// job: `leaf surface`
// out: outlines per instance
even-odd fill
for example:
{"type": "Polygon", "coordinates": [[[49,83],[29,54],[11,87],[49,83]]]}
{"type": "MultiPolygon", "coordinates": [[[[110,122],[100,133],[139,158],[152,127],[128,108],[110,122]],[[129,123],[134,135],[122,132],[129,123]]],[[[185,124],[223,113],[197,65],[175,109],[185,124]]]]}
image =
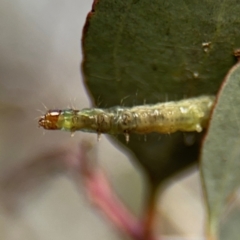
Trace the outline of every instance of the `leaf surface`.
{"type": "Polygon", "coordinates": [[[224,222],[220,225],[220,239],[223,240],[235,240],[239,238],[239,234],[240,218],[240,210],[239,206],[237,207],[232,208],[230,214],[224,218],[224,222]]]}
{"type": "Polygon", "coordinates": [[[223,212],[225,208],[227,199],[240,185],[240,115],[240,62],[231,69],[227,75],[223,85],[217,97],[217,101],[214,109],[206,137],[203,144],[201,159],[202,182],[203,181],[208,209],[209,218],[208,227],[209,235],[214,236],[217,234],[220,220],[223,212]]]}
{"type": "MultiPolygon", "coordinates": [[[[233,54],[234,49],[240,47],[240,21],[239,17],[240,5],[234,0],[223,1],[219,0],[202,1],[192,0],[167,1],[161,0],[95,0],[91,11],[88,16],[83,33],[83,49],[84,59],[82,67],[86,86],[93,99],[93,104],[102,107],[109,107],[118,105],[131,106],[145,103],[153,103],[181,99],[186,97],[210,94],[216,94],[224,76],[235,61],[233,54]]],[[[159,183],[166,178],[187,166],[198,158],[199,146],[199,135],[187,135],[186,139],[193,138],[192,144],[187,145],[183,133],[178,133],[167,136],[156,134],[149,134],[146,142],[144,136],[130,136],[130,143],[126,144],[123,136],[117,139],[133,152],[150,177],[155,183],[159,183]]]]}

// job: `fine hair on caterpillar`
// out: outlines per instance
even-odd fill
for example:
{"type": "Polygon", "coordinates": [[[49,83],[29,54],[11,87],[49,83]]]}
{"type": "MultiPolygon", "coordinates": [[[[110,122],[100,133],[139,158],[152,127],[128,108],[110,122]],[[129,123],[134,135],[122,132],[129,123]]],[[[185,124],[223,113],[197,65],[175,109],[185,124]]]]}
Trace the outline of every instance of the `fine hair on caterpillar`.
{"type": "Polygon", "coordinates": [[[142,105],[131,107],[122,107],[118,106],[109,108],[87,108],[80,110],[71,109],[59,110],[48,110],[39,120],[39,125],[45,129],[54,130],[63,130],[73,132],[77,131],[92,132],[97,133],[99,137],[101,133],[116,134],[124,134],[128,143],[129,139],[129,133],[145,134],[153,132],[168,134],[178,131],[189,132],[195,131],[200,132],[207,126],[211,110],[215,100],[215,96],[201,96],[199,97],[186,99],[178,101],[173,101],[151,105],[142,105]]]}

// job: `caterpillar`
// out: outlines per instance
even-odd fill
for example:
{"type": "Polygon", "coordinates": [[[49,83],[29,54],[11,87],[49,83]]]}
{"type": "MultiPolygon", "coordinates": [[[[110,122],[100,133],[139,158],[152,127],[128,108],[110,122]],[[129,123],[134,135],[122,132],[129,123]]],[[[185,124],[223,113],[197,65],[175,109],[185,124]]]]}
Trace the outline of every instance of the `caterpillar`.
{"type": "Polygon", "coordinates": [[[126,140],[128,142],[130,133],[145,134],[153,132],[168,134],[178,131],[182,131],[186,132],[193,131],[201,132],[207,125],[213,105],[215,100],[215,96],[202,96],[178,101],[173,101],[151,105],[134,106],[130,108],[118,106],[104,109],[96,108],[87,108],[80,110],[69,109],[63,110],[48,110],[44,116],[41,116],[38,122],[39,126],[49,130],[63,130],[73,132],[77,131],[92,132],[97,133],[99,138],[101,133],[116,134],[125,134],[126,140]]]}

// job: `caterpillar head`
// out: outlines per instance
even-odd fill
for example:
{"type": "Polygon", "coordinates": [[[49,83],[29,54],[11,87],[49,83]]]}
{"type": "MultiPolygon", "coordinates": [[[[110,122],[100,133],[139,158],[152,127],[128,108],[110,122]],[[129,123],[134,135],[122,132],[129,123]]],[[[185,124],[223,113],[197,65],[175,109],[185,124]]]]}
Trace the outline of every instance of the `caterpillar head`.
{"type": "Polygon", "coordinates": [[[45,129],[51,130],[55,130],[59,129],[58,124],[59,117],[61,114],[61,110],[49,110],[45,115],[41,116],[38,122],[39,127],[43,127],[45,129]]]}

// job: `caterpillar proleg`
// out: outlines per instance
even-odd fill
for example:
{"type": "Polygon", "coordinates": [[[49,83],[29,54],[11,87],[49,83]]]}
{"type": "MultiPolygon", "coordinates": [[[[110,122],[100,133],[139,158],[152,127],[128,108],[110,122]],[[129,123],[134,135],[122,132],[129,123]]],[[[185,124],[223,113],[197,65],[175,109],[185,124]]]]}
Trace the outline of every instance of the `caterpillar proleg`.
{"type": "Polygon", "coordinates": [[[117,134],[125,134],[127,142],[129,139],[129,133],[145,134],[153,132],[168,134],[178,131],[182,131],[186,132],[193,131],[201,132],[207,125],[213,105],[215,100],[215,96],[200,96],[202,97],[191,98],[183,100],[156,104],[152,105],[145,105],[128,108],[129,107],[118,107],[120,106],[105,109],[95,108],[88,108],[80,110],[69,109],[63,110],[50,110],[43,116],[39,120],[39,125],[45,129],[54,130],[63,130],[73,132],[78,131],[93,132],[99,135],[102,133],[117,134]]]}

